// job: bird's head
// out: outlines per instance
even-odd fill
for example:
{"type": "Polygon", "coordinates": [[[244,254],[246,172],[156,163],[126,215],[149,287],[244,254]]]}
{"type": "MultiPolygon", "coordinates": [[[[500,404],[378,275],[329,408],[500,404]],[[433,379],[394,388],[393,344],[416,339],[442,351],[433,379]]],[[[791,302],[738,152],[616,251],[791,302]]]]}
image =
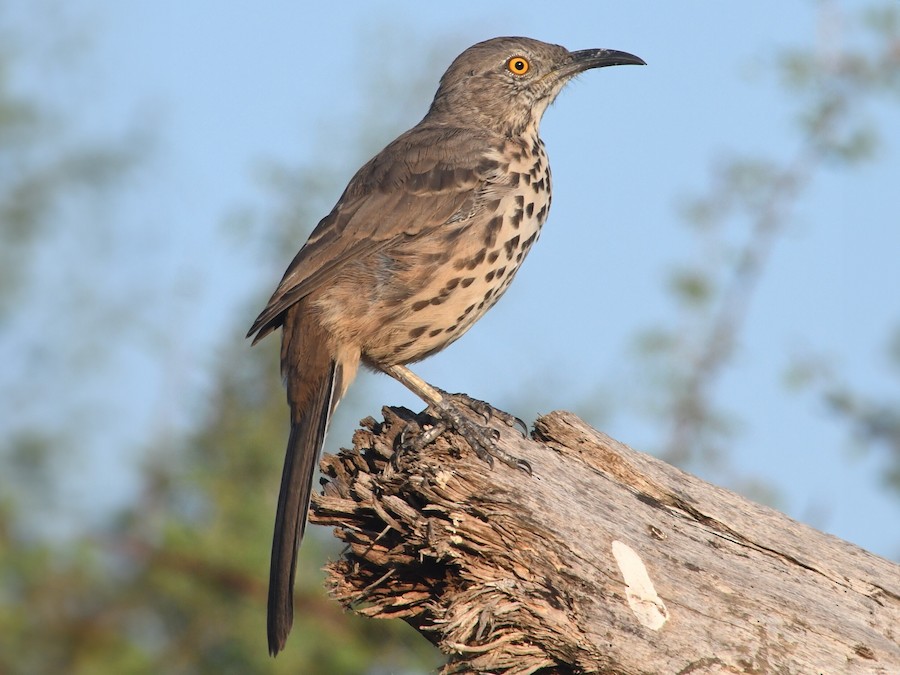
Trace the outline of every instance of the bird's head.
{"type": "Polygon", "coordinates": [[[428,116],[448,123],[489,128],[511,136],[520,134],[532,125],[536,131],[543,113],[568,81],[578,74],[587,70],[606,66],[645,63],[642,59],[626,52],[606,49],[591,49],[571,52],[561,46],[521,37],[499,37],[476,44],[462,52],[453,62],[442,77],[428,116]]]}

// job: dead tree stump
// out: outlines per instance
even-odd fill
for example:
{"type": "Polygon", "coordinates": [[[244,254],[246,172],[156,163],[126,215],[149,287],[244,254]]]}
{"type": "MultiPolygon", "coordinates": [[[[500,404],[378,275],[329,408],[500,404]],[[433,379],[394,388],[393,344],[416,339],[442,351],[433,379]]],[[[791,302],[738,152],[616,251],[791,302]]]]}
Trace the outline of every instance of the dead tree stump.
{"type": "Polygon", "coordinates": [[[398,434],[409,425],[412,434],[430,419],[404,409],[384,408],[384,423],[368,418],[354,436],[354,448],[322,459],[324,494],[314,497],[312,522],[329,525],[348,546],[341,559],[329,564],[331,592],[342,604],[365,616],[406,620],[450,657],[442,673],[799,673],[900,673],[900,566],[632,450],[586,425],[571,413],[557,412],[537,419],[531,440],[494,419],[503,449],[530,462],[533,476],[497,463],[493,470],[476,458],[464,439],[447,432],[421,452],[394,453],[398,434]]]}

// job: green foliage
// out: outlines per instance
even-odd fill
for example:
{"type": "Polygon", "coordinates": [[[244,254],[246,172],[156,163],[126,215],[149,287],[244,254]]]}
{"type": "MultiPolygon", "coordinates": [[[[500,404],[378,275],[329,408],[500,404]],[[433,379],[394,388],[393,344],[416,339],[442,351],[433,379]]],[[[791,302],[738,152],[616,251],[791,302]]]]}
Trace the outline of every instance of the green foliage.
{"type": "MultiPolygon", "coordinates": [[[[437,651],[405,623],[368,621],[345,612],[325,595],[321,568],[327,557],[336,555],[334,540],[310,528],[300,554],[294,631],[285,651],[275,661],[267,655],[265,621],[266,587],[273,520],[287,430],[287,411],[277,366],[277,336],[252,349],[242,338],[244,326],[235,326],[222,345],[207,406],[193,430],[182,437],[149,439],[137,495],[128,507],[99,522],[84,524],[77,533],[57,531],[54,520],[67,509],[60,488],[68,471],[80,471],[84,447],[54,428],[24,428],[0,440],[0,673],[310,673],[349,674],[417,671],[437,665],[437,651]]],[[[55,112],[4,87],[7,62],[0,60],[0,139],[10,151],[0,155],[0,267],[5,275],[2,298],[12,313],[22,306],[9,301],[32,292],[28,271],[38,246],[53,238],[57,206],[86,191],[98,200],[114,197],[121,178],[137,160],[139,148],[120,144],[71,146],[52,138],[56,125],[55,112]]],[[[272,167],[269,175],[275,209],[261,218],[281,264],[284,250],[294,249],[339,188],[323,161],[316,169],[272,167]]],[[[82,310],[109,313],[101,298],[92,295],[82,310]]],[[[75,378],[60,378],[67,387],[75,378]]]]}
{"type": "MultiPolygon", "coordinates": [[[[138,575],[129,580],[127,594],[141,598],[131,611],[155,625],[157,648],[152,655],[151,672],[294,672],[365,673],[381,660],[388,668],[409,667],[431,651],[430,645],[402,624],[367,622],[344,613],[324,595],[319,571],[326,554],[313,536],[302,547],[297,593],[297,619],[291,643],[272,665],[265,649],[265,584],[273,514],[286,436],[285,403],[277,372],[277,340],[250,352],[244,344],[233,344],[221,360],[217,390],[204,424],[173,456],[157,458],[146,474],[153,477],[138,503],[124,519],[112,539],[132,555],[128,564],[138,575]]],[[[146,648],[144,635],[138,635],[137,646],[146,648]]]]}
{"type": "Polygon", "coordinates": [[[46,109],[16,90],[13,85],[11,56],[0,51],[0,149],[0,221],[0,316],[1,321],[8,310],[8,305],[24,287],[23,275],[31,258],[31,247],[48,236],[48,231],[53,227],[59,203],[77,193],[94,196],[107,193],[135,165],[141,149],[131,140],[105,145],[85,145],[66,148],[62,150],[65,128],[54,111],[46,109]]]}
{"type": "MultiPolygon", "coordinates": [[[[366,673],[419,671],[436,665],[436,651],[403,623],[365,620],[343,612],[322,590],[321,564],[336,553],[331,538],[312,527],[300,552],[295,628],[285,652],[273,661],[266,653],[264,626],[269,547],[288,417],[277,367],[277,338],[250,350],[237,324],[222,345],[211,380],[209,400],[194,429],[180,438],[150,438],[137,494],[129,507],[74,535],[46,537],[66,505],[60,475],[80,469],[83,449],[55,429],[25,428],[0,440],[0,673],[366,673]]],[[[641,378],[648,421],[666,429],[659,449],[667,458],[688,465],[702,460],[727,472],[726,446],[740,427],[740,417],[720,404],[715,388],[735,356],[750,303],[779,238],[790,226],[792,209],[821,167],[850,171],[884,144],[866,110],[867,101],[900,92],[900,12],[887,2],[862,16],[860,45],[824,55],[806,48],[786,53],[777,65],[787,95],[798,102],[798,149],[784,158],[732,158],[717,165],[708,192],[684,205],[683,216],[695,238],[698,254],[669,274],[668,287],[676,313],[673,323],[649,328],[634,341],[646,376],[641,378]]],[[[0,53],[0,326],[16,308],[12,301],[27,294],[29,265],[36,249],[52,235],[56,213],[74,193],[110,199],[142,150],[131,142],[88,145],[59,145],[59,114],[13,89],[11,74],[17,55],[0,53]]],[[[335,198],[346,170],[378,148],[373,138],[391,135],[365,126],[349,137],[339,119],[322,156],[316,168],[268,166],[264,179],[272,191],[272,211],[250,218],[253,239],[269,238],[270,246],[262,257],[282,261],[335,198]],[[333,137],[347,140],[334,153],[333,137]]],[[[798,359],[790,372],[794,386],[814,391],[860,446],[885,449],[886,479],[900,492],[900,401],[858,390],[832,369],[798,359]]],[[[388,90],[393,110],[422,109],[395,103],[428,98],[437,70],[430,62],[411,86],[408,61],[392,64],[388,53],[381,69],[386,80],[369,80],[371,98],[383,101],[388,90]]],[[[365,101],[368,118],[396,130],[415,120],[386,118],[365,101]]],[[[900,330],[888,344],[889,365],[900,377],[900,330]]],[[[770,501],[777,497],[750,479],[739,486],[770,501]]]]}
{"type": "MultiPolygon", "coordinates": [[[[176,447],[156,450],[145,467],[143,489],[132,506],[109,525],[95,529],[86,537],[54,544],[32,539],[21,529],[17,503],[6,497],[0,504],[0,672],[133,673],[278,673],[319,672],[337,675],[399,670],[436,665],[434,648],[404,623],[370,621],[345,613],[324,595],[320,569],[327,554],[334,555],[312,531],[302,547],[298,579],[296,627],[286,650],[274,662],[267,655],[265,640],[266,577],[273,513],[285,439],[285,406],[276,367],[276,340],[255,351],[235,340],[220,359],[217,390],[201,428],[176,447]]],[[[19,477],[41,469],[43,454],[28,453],[31,463],[19,477]]]]}
{"type": "Polygon", "coordinates": [[[856,163],[871,158],[880,145],[877,130],[867,113],[868,105],[878,96],[900,94],[900,51],[897,47],[900,21],[900,10],[890,3],[871,7],[856,16],[844,16],[825,8],[823,45],[818,50],[796,49],[785,51],[778,64],[782,80],[795,98],[802,103],[799,119],[800,129],[809,144],[823,159],[846,164],[856,163]],[[863,46],[840,46],[861,37],[863,46]],[[846,31],[845,24],[851,22],[854,30],[846,31]]]}
{"type": "MultiPolygon", "coordinates": [[[[689,263],[677,265],[668,277],[668,291],[679,314],[667,325],[651,326],[635,342],[646,388],[648,424],[665,426],[658,452],[669,461],[685,465],[717,466],[724,479],[747,493],[763,494],[743,476],[729,476],[726,449],[740,425],[740,418],[723,407],[716,389],[735,357],[753,297],[770,263],[772,252],[792,224],[792,211],[816,176],[824,168],[847,171],[874,157],[882,142],[869,110],[874,102],[900,94],[900,9],[885,3],[854,16],[841,14],[830,4],[820,6],[825,34],[821,46],[783,50],[774,64],[787,97],[798,104],[797,149],[780,158],[735,157],[716,164],[708,191],[682,205],[682,214],[697,248],[689,263]]],[[[892,448],[891,482],[900,474],[900,452],[896,451],[897,407],[849,393],[847,387],[825,386],[817,365],[797,362],[791,366],[789,380],[795,386],[818,387],[831,413],[853,426],[856,440],[882,443],[892,448]]]]}
{"type": "Polygon", "coordinates": [[[884,359],[884,372],[892,375],[898,392],[892,396],[883,393],[877,396],[861,390],[853,384],[849,377],[840,373],[823,358],[802,360],[792,373],[794,384],[803,389],[811,389],[818,392],[830,416],[846,425],[852,443],[859,449],[878,453],[884,467],[880,477],[886,487],[900,496],[900,327],[893,332],[887,342],[884,359]]]}
{"type": "Polygon", "coordinates": [[[695,269],[682,269],[671,272],[670,283],[672,295],[683,304],[700,307],[710,303],[712,292],[712,282],[703,271],[695,269]]]}

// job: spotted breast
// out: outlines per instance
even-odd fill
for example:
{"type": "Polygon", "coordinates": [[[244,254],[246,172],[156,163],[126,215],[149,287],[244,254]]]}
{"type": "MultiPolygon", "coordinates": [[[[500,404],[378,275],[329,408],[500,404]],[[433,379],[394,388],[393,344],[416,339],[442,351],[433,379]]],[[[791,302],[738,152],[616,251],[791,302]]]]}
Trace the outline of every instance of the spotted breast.
{"type": "MultiPolygon", "coordinates": [[[[463,335],[505,292],[525,257],[537,239],[548,214],[551,202],[551,172],[543,143],[536,133],[515,139],[506,138],[487,155],[494,160],[502,189],[495,192],[497,198],[485,200],[485,207],[493,212],[479,214],[477,228],[468,223],[461,224],[465,235],[457,236],[453,227],[447,227],[447,235],[443,240],[435,239],[433,251],[424,251],[420,242],[410,256],[420,260],[432,253],[436,263],[434,267],[415,270],[404,319],[391,325],[392,339],[380,338],[374,342],[392,345],[390,354],[380,355],[369,350],[370,356],[401,363],[416,361],[440,350],[463,335]],[[404,339],[396,339],[402,331],[404,339]]],[[[394,267],[405,257],[401,251],[394,251],[392,255],[394,267]]]]}

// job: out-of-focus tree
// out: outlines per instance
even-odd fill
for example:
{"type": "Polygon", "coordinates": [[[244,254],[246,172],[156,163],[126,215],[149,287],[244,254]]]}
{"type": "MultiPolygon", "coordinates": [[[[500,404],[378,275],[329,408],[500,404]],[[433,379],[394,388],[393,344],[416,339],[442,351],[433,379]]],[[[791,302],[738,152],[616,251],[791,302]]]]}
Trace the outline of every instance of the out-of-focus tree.
{"type": "Polygon", "coordinates": [[[95,198],[107,193],[135,162],[134,148],[123,143],[67,145],[65,121],[57,112],[15,90],[16,62],[25,58],[16,54],[15,46],[22,44],[6,31],[0,32],[0,173],[0,270],[0,325],[9,320],[12,302],[22,299],[30,287],[29,278],[35,258],[32,248],[53,235],[53,229],[65,220],[58,214],[65,201],[80,197],[95,198]]]}
{"type": "MultiPolygon", "coordinates": [[[[0,453],[0,672],[138,673],[263,672],[379,673],[428,668],[437,659],[431,647],[402,623],[356,620],[325,598],[318,569],[334,545],[318,532],[310,532],[301,551],[296,624],[286,651],[273,661],[266,655],[264,617],[270,535],[286,432],[286,406],[277,368],[277,338],[248,351],[237,321],[232,334],[222,343],[208,404],[194,429],[183,437],[148,439],[155,452],[144,463],[140,490],[130,506],[80,536],[59,541],[45,541],[31,526],[34,505],[51,501],[60,481],[49,459],[72,449],[65,439],[32,425],[3,440],[0,453]]],[[[714,385],[732,362],[752,296],[769,263],[771,250],[790,225],[792,209],[822,166],[850,171],[881,146],[874,127],[863,117],[866,100],[897,89],[900,57],[897,11],[887,3],[860,25],[866,36],[856,50],[832,52],[806,49],[784,55],[777,65],[789,96],[799,97],[804,113],[797,154],[789,158],[733,160],[720,164],[708,196],[690,202],[685,212],[704,254],[672,275],[672,297],[680,312],[676,327],[651,330],[641,336],[641,358],[654,399],[649,423],[666,427],[662,452],[679,463],[724,456],[734,414],[717,404],[714,385]]],[[[19,301],[27,298],[34,250],[51,236],[57,205],[79,192],[112,199],[117,177],[135,162],[134,145],[107,144],[70,148],[61,155],[54,139],[62,114],[10,88],[16,64],[25,56],[27,41],[0,34],[0,130],[0,330],[15,319],[19,301]]],[[[327,212],[353,168],[423,111],[445,57],[422,67],[417,81],[405,59],[394,66],[386,50],[379,71],[384,78],[366,80],[372,88],[349,118],[374,120],[379,128],[354,126],[350,136],[342,118],[317,136],[324,139],[315,161],[298,167],[266,166],[263,179],[272,187],[272,208],[243,219],[242,242],[266,241],[258,256],[261,268],[280,269],[321,214],[327,212]],[[398,118],[371,113],[387,92],[398,118]]],[[[817,373],[803,381],[826,392],[829,404],[865,439],[874,439],[898,454],[896,407],[852,388],[836,373],[827,378],[817,373]]],[[[342,409],[352,418],[359,386],[342,409]]],[[[260,289],[260,307],[273,279],[260,289]]]]}
{"type": "MultiPolygon", "coordinates": [[[[76,337],[84,325],[117,309],[106,304],[93,271],[96,250],[112,237],[113,223],[98,214],[113,203],[123,185],[133,177],[149,141],[146,131],[136,125],[122,136],[84,137],[72,126],[71,112],[53,100],[52,89],[69,72],[77,72],[84,44],[62,17],[42,19],[40,39],[33,36],[34,27],[14,10],[23,8],[12,3],[0,5],[0,348],[4,364],[0,372],[0,430],[0,482],[7,507],[17,503],[20,517],[27,518],[29,527],[52,524],[56,496],[61,494],[59,473],[65,473],[67,453],[58,452],[87,430],[82,424],[76,432],[69,417],[77,403],[71,386],[103,365],[103,353],[92,340],[76,337]]],[[[107,338],[115,332],[107,325],[107,338]]]]}
{"type": "MultiPolygon", "coordinates": [[[[127,507],[60,539],[34,528],[35,520],[51,520],[65,505],[54,501],[67,468],[77,464],[82,444],[24,421],[16,432],[2,439],[0,466],[0,672],[133,673],[344,673],[417,672],[437,664],[437,652],[406,624],[363,621],[327,600],[319,569],[336,544],[312,532],[306,539],[299,564],[296,623],[287,649],[274,662],[267,654],[265,635],[266,579],[276,497],[286,439],[286,405],[277,365],[278,339],[271,339],[251,351],[243,336],[246,327],[235,322],[233,333],[222,343],[209,400],[193,431],[175,439],[169,432],[146,443],[154,448],[142,466],[139,492],[127,507]]],[[[14,214],[16,223],[2,229],[3,248],[18,264],[7,291],[11,321],[18,319],[18,302],[34,293],[29,275],[33,252],[53,240],[54,207],[90,185],[97,201],[115,198],[116,181],[136,161],[130,146],[92,146],[71,153],[38,129],[45,119],[59,124],[65,119],[39,99],[16,97],[3,89],[0,108],[15,111],[6,127],[0,118],[0,136],[16,136],[18,159],[3,154],[2,160],[19,167],[0,182],[0,212],[14,214]]],[[[286,251],[294,250],[339,192],[348,170],[375,149],[373,138],[394,133],[414,119],[397,120],[392,130],[357,128],[358,137],[340,132],[307,167],[266,166],[263,179],[271,190],[271,209],[230,220],[230,235],[266,242],[258,254],[267,270],[287,265],[286,251]],[[237,222],[250,228],[234,230],[237,222]]],[[[394,101],[415,100],[404,114],[421,113],[432,91],[419,87],[405,68],[382,68],[382,86],[394,94],[394,101]]],[[[5,60],[7,71],[29,56],[25,51],[5,60]]],[[[78,227],[89,227],[75,208],[66,217],[78,227]]],[[[79,386],[65,372],[58,386],[79,386]]],[[[390,125],[390,114],[365,116],[390,125]]],[[[372,101],[385,102],[383,92],[368,91],[372,101]]],[[[59,425],[80,433],[75,419],[59,425]]],[[[103,308],[84,305],[79,310],[103,312],[103,308]]],[[[431,87],[436,74],[422,70],[431,87]]],[[[370,114],[377,104],[363,102],[370,114]]]]}
{"type": "MultiPolygon", "coordinates": [[[[789,382],[799,388],[813,390],[818,395],[823,407],[845,426],[852,444],[863,451],[883,453],[880,459],[884,466],[882,478],[885,486],[900,497],[900,396],[878,395],[864,391],[852,383],[852,377],[839,371],[827,357],[821,356],[797,358],[789,374],[789,382]]],[[[882,359],[884,372],[889,373],[896,384],[900,386],[900,329],[895,329],[889,339],[882,359]]]]}
{"type": "MultiPolygon", "coordinates": [[[[0,590],[0,673],[79,672],[71,652],[91,628],[72,620],[107,594],[100,557],[88,540],[51,541],[44,532],[60,533],[52,526],[66,507],[60,488],[68,461],[75,460],[68,444],[79,433],[70,420],[40,421],[30,416],[29,400],[38,382],[46,406],[64,414],[54,403],[63,399],[62,388],[73,386],[82,365],[70,362],[60,369],[48,353],[61,325],[71,324],[80,309],[63,302],[69,289],[46,289],[43,278],[44,254],[65,236],[65,228],[76,225],[87,240],[102,238],[107,223],[89,219],[79,220],[73,213],[108,203],[139,161],[142,149],[140,137],[77,140],[67,124],[66,113],[34,93],[35,87],[24,86],[45,68],[70,68],[79,56],[78,47],[58,24],[46,20],[44,40],[34,40],[16,29],[17,21],[7,21],[11,6],[0,6],[0,349],[4,366],[0,371],[0,398],[5,402],[0,417],[0,590]],[[59,303],[52,309],[58,324],[40,326],[36,333],[48,339],[35,342],[21,335],[23,327],[33,327],[35,300],[48,290],[58,292],[59,303]]],[[[67,257],[58,261],[58,267],[70,268],[86,257],[88,247],[66,248],[67,257]]],[[[59,352],[73,346],[75,338],[69,333],[59,352]]]]}
{"type": "MultiPolygon", "coordinates": [[[[741,416],[723,406],[715,390],[738,353],[749,309],[761,281],[771,264],[773,251],[794,223],[795,208],[822,171],[851,171],[873,157],[889,141],[881,138],[869,112],[873,102],[900,94],[900,13],[893,4],[883,3],[861,13],[845,14],[836,3],[820,2],[820,44],[781,51],[772,65],[787,98],[797,103],[796,147],[788,155],[777,157],[735,157],[716,163],[708,193],[686,201],[682,215],[696,242],[697,254],[670,273],[668,289],[677,313],[672,323],[644,331],[636,341],[646,389],[644,396],[649,424],[662,426],[659,454],[667,460],[687,467],[701,461],[738,487],[763,499],[773,497],[767,486],[729,475],[727,450],[741,416]]],[[[854,423],[864,437],[896,443],[897,417],[884,414],[890,407],[830,387],[825,395],[832,409],[854,423]]]]}

